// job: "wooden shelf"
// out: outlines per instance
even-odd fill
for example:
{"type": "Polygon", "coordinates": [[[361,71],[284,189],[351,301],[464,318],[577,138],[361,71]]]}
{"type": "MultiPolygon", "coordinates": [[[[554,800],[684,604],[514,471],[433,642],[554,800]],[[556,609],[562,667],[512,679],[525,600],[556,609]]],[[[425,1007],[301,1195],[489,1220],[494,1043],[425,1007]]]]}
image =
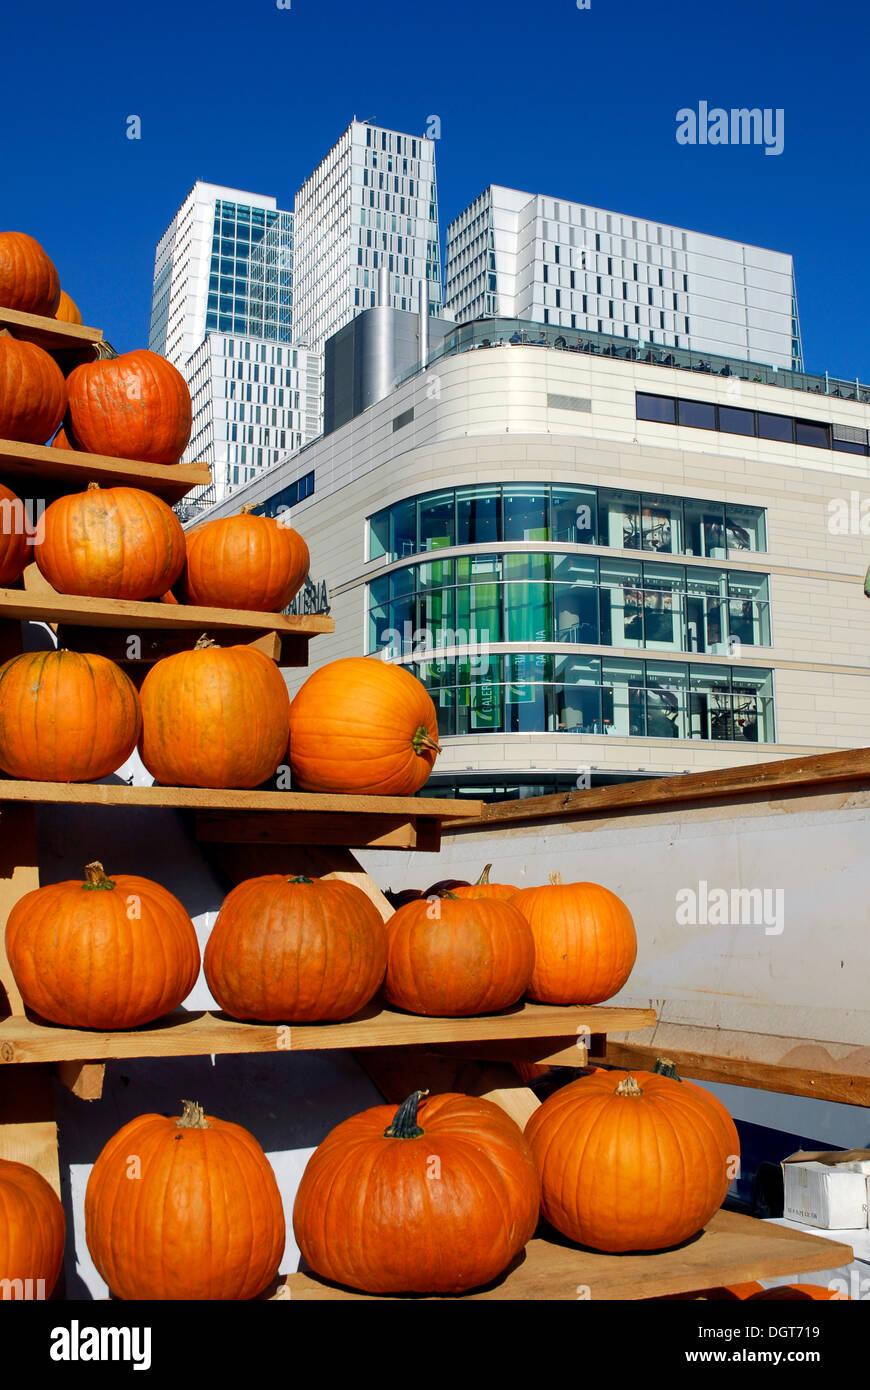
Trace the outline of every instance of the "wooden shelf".
{"type": "MultiPolygon", "coordinates": [[[[638,1300],[695,1292],[723,1285],[793,1275],[807,1269],[829,1269],[852,1261],[851,1246],[770,1225],[757,1219],[721,1209],[698,1238],[680,1247],[665,1252],[615,1255],[592,1252],[569,1244],[549,1229],[532,1239],[514,1267],[496,1283],[461,1297],[484,1301],[589,1301],[638,1300]]],[[[379,1296],[358,1293],[332,1284],[306,1273],[289,1274],[273,1300],[314,1301],[376,1300],[379,1296]]]]}
{"type": "Polygon", "coordinates": [[[14,337],[34,343],[50,352],[60,352],[70,349],[86,348],[104,340],[102,330],[87,326],[61,322],[55,319],[14,310],[10,308],[0,307],[0,328],[6,328],[14,337]]]}
{"type": "Polygon", "coordinates": [[[106,486],[124,485],[134,486],[156,494],[168,503],[175,503],[194,487],[210,485],[211,473],[207,464],[160,465],[0,439],[0,477],[11,479],[24,476],[31,482],[31,491],[45,482],[63,484],[66,490],[84,490],[91,480],[106,486]]]}
{"type": "Polygon", "coordinates": [[[214,631],[248,629],[252,631],[272,631],[289,635],[314,635],[334,632],[334,619],[325,615],[286,615],[281,613],[219,608],[195,605],[165,604],[158,601],[138,601],[60,594],[47,588],[37,591],[0,588],[0,619],[6,618],[109,629],[122,627],[125,634],[143,630],[171,630],[214,631]]]}
{"type": "Polygon", "coordinates": [[[151,786],[131,786],[124,783],[66,783],[13,780],[0,778],[0,801],[93,805],[139,806],[217,811],[260,811],[349,813],[354,814],[400,814],[430,817],[439,820],[479,816],[482,803],[475,800],[453,800],[434,797],[365,796],[318,793],[151,786]]]}
{"type": "Polygon", "coordinates": [[[255,643],[282,666],[307,666],[308,644],[313,637],[334,632],[334,620],[326,615],[290,615],[253,611],[57,594],[31,565],[25,573],[25,590],[0,588],[0,619],[59,624],[58,643],[61,647],[101,655],[125,666],[147,665],[178,651],[190,649],[203,632],[221,634],[222,645],[255,643]],[[136,649],[130,646],[130,638],[138,635],[141,639],[136,649]]]}
{"type": "Polygon", "coordinates": [[[239,1022],[219,1013],[176,1011],[162,1020],[133,1031],[120,1033],[75,1030],[14,1015],[0,1022],[0,1064],[69,1061],[99,1061],[108,1059],[398,1047],[554,1037],[567,1046],[587,1028],[593,1034],[648,1028],[656,1018],[653,1010],[597,1006],[566,1007],[524,1003],[505,1013],[458,1019],[423,1018],[388,1009],[375,1002],[354,1019],[339,1023],[283,1025],[239,1022]]]}

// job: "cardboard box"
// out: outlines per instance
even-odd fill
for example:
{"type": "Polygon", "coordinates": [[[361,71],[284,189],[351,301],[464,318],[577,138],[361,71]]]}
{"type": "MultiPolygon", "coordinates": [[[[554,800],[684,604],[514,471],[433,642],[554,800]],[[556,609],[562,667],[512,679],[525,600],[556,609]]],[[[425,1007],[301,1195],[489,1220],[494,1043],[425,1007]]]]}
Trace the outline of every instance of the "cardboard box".
{"type": "Polygon", "coordinates": [[[868,1227],[868,1201],[870,1191],[870,1150],[815,1151],[798,1151],[782,1161],[784,1184],[784,1216],[788,1219],[823,1229],[860,1229],[868,1227]]]}

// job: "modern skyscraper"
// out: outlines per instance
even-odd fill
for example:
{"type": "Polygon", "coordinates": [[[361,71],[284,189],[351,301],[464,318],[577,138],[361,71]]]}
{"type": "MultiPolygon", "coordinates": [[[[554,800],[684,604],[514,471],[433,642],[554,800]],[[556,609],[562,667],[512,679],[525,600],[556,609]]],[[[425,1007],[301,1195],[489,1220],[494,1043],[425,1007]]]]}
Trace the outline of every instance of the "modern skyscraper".
{"type": "Polygon", "coordinates": [[[292,340],[293,215],[277,208],[276,199],[198,181],[157,245],[149,345],[179,368],[191,389],[194,416],[190,443],[183,459],[208,461],[214,474],[212,487],[191,494],[188,503],[215,502],[321,432],[321,357],[292,340]]]}
{"type": "Polygon", "coordinates": [[[655,344],[725,355],[802,371],[802,351],[792,259],[789,255],[572,202],[493,185],[489,187],[448,226],[445,276],[447,305],[462,323],[486,316],[523,319],[579,330],[611,334],[655,344]]]}
{"type": "Polygon", "coordinates": [[[317,349],[362,310],[376,305],[378,270],[385,260],[390,273],[389,307],[409,310],[417,308],[419,282],[428,281],[430,312],[439,313],[442,302],[434,140],[401,133],[354,120],[296,194],[294,213],[294,334],[317,349]]]}

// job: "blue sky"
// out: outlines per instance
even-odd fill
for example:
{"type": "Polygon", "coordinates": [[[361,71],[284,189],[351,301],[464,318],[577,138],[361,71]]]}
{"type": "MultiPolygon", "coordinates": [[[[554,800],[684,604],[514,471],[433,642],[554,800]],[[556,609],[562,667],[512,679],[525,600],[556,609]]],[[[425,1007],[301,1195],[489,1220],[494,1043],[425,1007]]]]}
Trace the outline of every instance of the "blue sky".
{"type": "Polygon", "coordinates": [[[5,89],[0,124],[2,227],[30,232],[45,244],[82,311],[121,351],[146,344],[155,242],[196,178],[275,195],[282,207],[355,114],[404,131],[423,133],[429,115],[442,119],[437,156],[442,227],[489,182],[498,182],[793,252],[807,368],[870,380],[866,327],[870,314],[866,227],[870,206],[867,62],[870,22],[866,0],[844,0],[837,8],[801,0],[736,0],[713,6],[676,0],[592,0],[587,11],[572,0],[446,0],[439,4],[297,0],[280,10],[276,0],[150,1],[144,6],[91,1],[87,9],[49,0],[37,7],[7,6],[0,23],[5,89]],[[784,150],[772,157],[756,146],[679,146],[675,138],[677,110],[704,100],[712,106],[784,109],[784,150]],[[142,140],[125,138],[130,114],[141,118],[142,140]]]}

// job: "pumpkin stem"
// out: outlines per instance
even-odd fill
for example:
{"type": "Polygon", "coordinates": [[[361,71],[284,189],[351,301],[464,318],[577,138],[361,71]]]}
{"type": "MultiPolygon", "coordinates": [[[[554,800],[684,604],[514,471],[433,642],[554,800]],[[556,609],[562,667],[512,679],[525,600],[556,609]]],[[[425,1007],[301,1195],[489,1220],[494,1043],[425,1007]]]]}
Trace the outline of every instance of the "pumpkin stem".
{"type": "Polygon", "coordinates": [[[678,1075],[676,1065],[670,1058],[658,1058],[655,1063],[652,1069],[653,1073],[667,1076],[681,1082],[682,1078],[678,1075]]]}
{"type": "Polygon", "coordinates": [[[248,515],[254,512],[260,504],[252,502],[243,505],[238,514],[239,515],[248,515]]]}
{"type": "Polygon", "coordinates": [[[643,1091],[634,1077],[629,1074],[619,1083],[614,1094],[624,1097],[636,1098],[643,1095],[643,1091]]]}
{"type": "Polygon", "coordinates": [[[290,884],[312,884],[314,880],[304,875],[299,875],[294,877],[287,877],[286,882],[290,884]]]}
{"type": "Polygon", "coordinates": [[[485,866],[475,886],[485,885],[489,884],[489,875],[493,865],[490,863],[485,866]]]}
{"type": "Polygon", "coordinates": [[[206,633],[203,633],[198,639],[194,646],[194,650],[200,650],[219,646],[219,644],[206,633]]]}
{"type": "Polygon", "coordinates": [[[106,875],[102,864],[97,860],[85,866],[85,881],[82,886],[88,890],[102,889],[107,890],[113,890],[116,886],[114,881],[110,880],[106,875]]]}
{"type": "Polygon", "coordinates": [[[565,883],[561,872],[556,871],[549,874],[549,881],[552,886],[561,886],[565,883]]]}
{"type": "Polygon", "coordinates": [[[391,1124],[384,1132],[384,1137],[404,1139],[411,1139],[421,1137],[424,1132],[417,1123],[417,1112],[420,1100],[429,1093],[427,1089],[423,1091],[416,1091],[400,1105],[391,1124]]]}
{"type": "Polygon", "coordinates": [[[426,727],[421,725],[416,730],[411,741],[414,750],[416,754],[420,755],[423,749],[432,750],[439,754],[443,751],[437,741],[433,739],[426,727]]]}
{"type": "Polygon", "coordinates": [[[100,490],[100,484],[94,481],[88,482],[87,491],[96,490],[100,490]]]}
{"type": "Polygon", "coordinates": [[[198,1102],[183,1099],[183,1114],[176,1122],[176,1126],[180,1128],[208,1129],[203,1108],[198,1102]]]}

